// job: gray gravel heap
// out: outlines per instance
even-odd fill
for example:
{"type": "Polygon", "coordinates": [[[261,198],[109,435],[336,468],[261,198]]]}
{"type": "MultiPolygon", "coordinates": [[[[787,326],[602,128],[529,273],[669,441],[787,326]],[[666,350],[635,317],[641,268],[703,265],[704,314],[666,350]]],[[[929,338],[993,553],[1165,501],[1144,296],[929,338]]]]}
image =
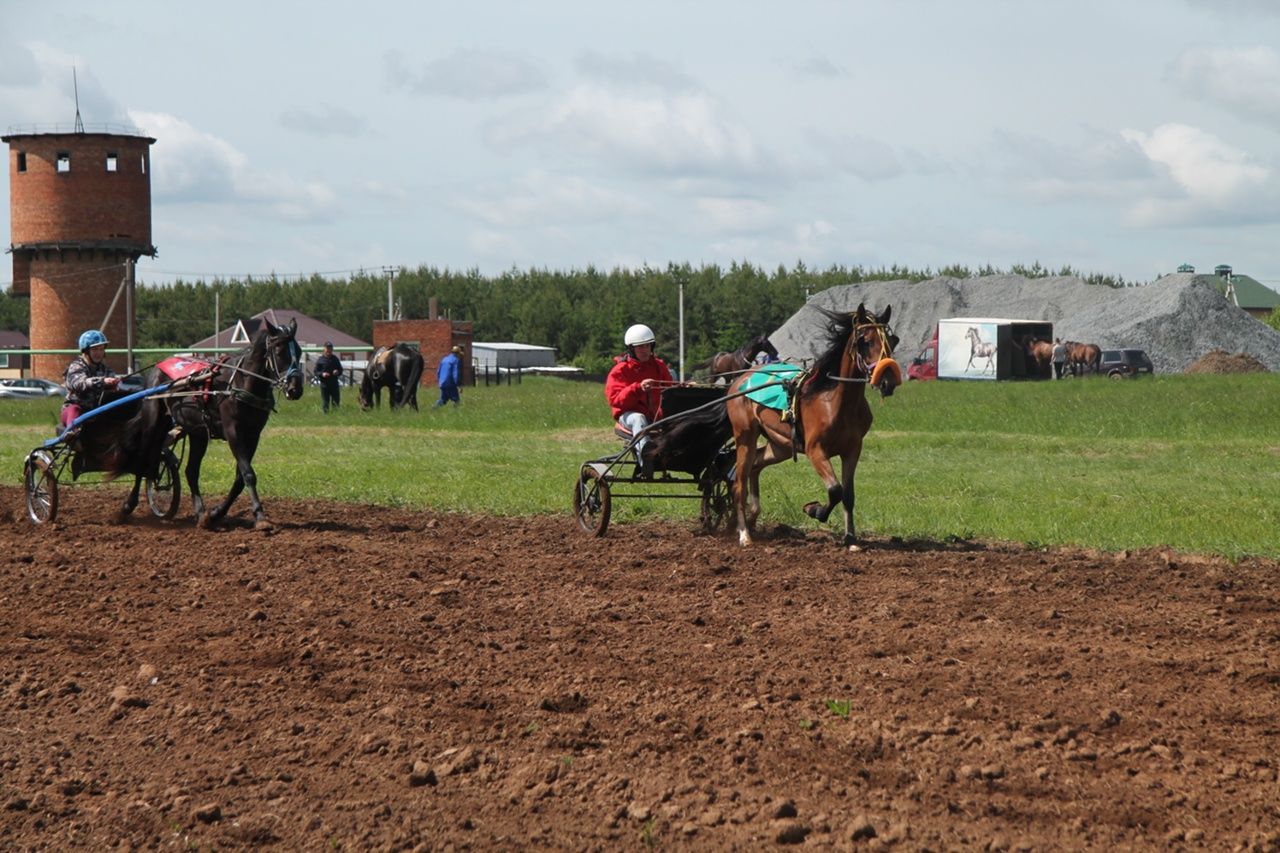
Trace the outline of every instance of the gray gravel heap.
{"type": "MultiPolygon", "coordinates": [[[[811,296],[810,303],[832,310],[853,311],[861,301],[874,311],[892,305],[892,326],[901,339],[895,356],[905,365],[927,346],[938,320],[957,316],[1052,321],[1056,336],[1110,348],[1141,348],[1149,354],[1158,373],[1179,372],[1213,349],[1250,354],[1273,371],[1280,371],[1280,334],[1227,301],[1210,283],[1211,277],[1174,273],[1145,286],[1118,289],[1088,284],[1076,277],[1028,278],[1010,275],[963,279],[944,277],[913,283],[908,281],[870,282],[834,287],[811,296]]],[[[798,360],[816,356],[826,322],[820,313],[804,307],[770,336],[782,359],[798,360]]]]}

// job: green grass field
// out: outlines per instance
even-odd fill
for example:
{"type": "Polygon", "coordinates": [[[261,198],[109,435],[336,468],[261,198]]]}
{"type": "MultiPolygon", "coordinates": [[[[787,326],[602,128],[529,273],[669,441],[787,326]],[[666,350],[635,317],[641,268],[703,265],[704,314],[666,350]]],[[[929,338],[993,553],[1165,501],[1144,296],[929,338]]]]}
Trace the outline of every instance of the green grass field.
{"type": "MultiPolygon", "coordinates": [[[[1035,383],[911,383],[886,400],[872,399],[875,422],[859,466],[856,517],[860,534],[946,541],[957,538],[1117,549],[1165,545],[1192,552],[1280,557],[1280,375],[1162,376],[1134,381],[1091,380],[1035,383]]],[[[296,403],[282,402],[266,432],[256,460],[262,497],[303,497],[503,515],[552,514],[571,520],[570,499],[579,464],[617,449],[600,385],[529,377],[515,386],[465,389],[461,409],[361,413],[350,390],[340,411],[323,416],[314,387],[296,403]]],[[[0,482],[20,485],[23,456],[54,431],[57,401],[0,401],[0,482]]],[[[763,523],[781,522],[807,529],[817,526],[799,508],[824,496],[821,484],[804,458],[773,467],[762,475],[763,523]]],[[[614,524],[645,517],[693,524],[697,502],[641,499],[614,503],[614,524]]],[[[234,476],[226,445],[215,443],[205,464],[202,485],[207,496],[219,496],[234,476]]]]}

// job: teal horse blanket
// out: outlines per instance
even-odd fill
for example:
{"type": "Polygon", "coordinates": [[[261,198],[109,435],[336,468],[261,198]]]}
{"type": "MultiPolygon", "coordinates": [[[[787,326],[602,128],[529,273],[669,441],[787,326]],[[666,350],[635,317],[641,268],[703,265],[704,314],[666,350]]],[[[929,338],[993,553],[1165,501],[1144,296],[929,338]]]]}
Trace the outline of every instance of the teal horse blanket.
{"type": "Polygon", "coordinates": [[[748,392],[747,397],[757,403],[779,411],[786,411],[788,404],[787,386],[783,382],[793,382],[801,376],[802,369],[794,365],[779,363],[762,366],[747,376],[738,390],[748,392]]]}

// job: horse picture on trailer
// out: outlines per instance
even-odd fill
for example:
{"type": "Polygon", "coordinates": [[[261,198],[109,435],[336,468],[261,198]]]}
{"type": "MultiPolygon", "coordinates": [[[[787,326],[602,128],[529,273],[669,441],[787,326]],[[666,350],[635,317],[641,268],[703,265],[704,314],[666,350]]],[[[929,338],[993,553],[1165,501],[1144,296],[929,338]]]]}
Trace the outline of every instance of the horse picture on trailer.
{"type": "Polygon", "coordinates": [[[759,474],[766,467],[804,453],[826,487],[826,501],[806,504],[805,513],[824,523],[836,505],[842,503],[845,529],[843,543],[853,549],[857,547],[853,512],[855,503],[854,476],[865,436],[872,424],[872,414],[865,395],[869,384],[887,398],[902,381],[901,369],[891,355],[899,339],[890,331],[891,306],[878,316],[861,305],[850,315],[811,306],[829,320],[825,349],[808,372],[789,365],[768,365],[746,374],[730,385],[727,410],[737,451],[736,477],[732,486],[740,545],[748,547],[760,508],[759,474]],[[784,381],[795,386],[784,411],[758,401],[750,392],[752,385],[774,387],[784,381]],[[832,458],[841,460],[841,477],[835,475],[832,458]],[[757,446],[761,436],[767,442],[761,451],[757,446]]]}

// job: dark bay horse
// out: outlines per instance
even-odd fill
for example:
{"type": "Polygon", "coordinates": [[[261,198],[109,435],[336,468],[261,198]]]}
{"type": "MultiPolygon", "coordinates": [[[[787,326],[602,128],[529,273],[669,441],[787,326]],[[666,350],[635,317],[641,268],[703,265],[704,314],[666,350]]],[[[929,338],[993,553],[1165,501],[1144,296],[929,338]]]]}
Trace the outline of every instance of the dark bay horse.
{"type": "Polygon", "coordinates": [[[740,545],[751,545],[751,533],[760,510],[759,475],[762,468],[793,457],[793,452],[803,452],[825,484],[828,498],[824,506],[816,502],[805,505],[806,513],[824,523],[837,503],[843,503],[845,528],[844,543],[853,549],[857,548],[854,523],[854,476],[864,438],[872,423],[872,414],[866,398],[866,385],[872,385],[884,396],[890,396],[902,380],[901,370],[891,354],[899,339],[889,329],[891,306],[878,317],[860,304],[853,314],[838,313],[812,306],[830,320],[825,350],[812,369],[801,378],[794,409],[798,423],[794,445],[791,425],[782,420],[782,413],[759,404],[745,396],[734,397],[747,377],[741,377],[729,387],[728,414],[737,448],[737,463],[734,493],[740,545]],[[835,456],[841,459],[841,477],[837,478],[831,461],[835,456]],[[759,454],[757,442],[762,435],[768,443],[759,454]]]}
{"type": "MultiPolygon", "coordinates": [[[[256,475],[252,463],[263,430],[275,405],[273,390],[280,388],[288,400],[298,400],[305,389],[300,361],[301,351],[295,339],[296,320],[281,328],[264,319],[264,325],[254,336],[247,351],[218,363],[210,381],[189,393],[147,398],[131,428],[130,440],[151,454],[145,470],[156,472],[170,427],[177,426],[190,441],[185,473],[198,526],[211,527],[223,518],[242,491],[248,489],[257,530],[271,528],[256,489],[256,475]],[[236,477],[226,499],[207,514],[199,487],[200,468],[211,438],[226,441],[236,461],[236,477]]],[[[170,381],[157,367],[147,373],[146,387],[155,387],[170,381]]]]}
{"type": "Polygon", "coordinates": [[[730,352],[719,352],[709,360],[693,365],[691,372],[709,368],[709,381],[714,382],[722,379],[729,384],[739,374],[752,368],[756,357],[763,352],[775,360],[779,357],[777,351],[766,335],[762,334],[754,337],[737,350],[730,352]]]}
{"type": "Polygon", "coordinates": [[[417,392],[424,365],[423,357],[419,351],[404,343],[398,342],[391,347],[381,347],[371,355],[360,387],[359,402],[362,409],[367,410],[375,406],[380,408],[382,388],[388,388],[390,405],[394,409],[409,405],[417,412],[417,392]]]}

